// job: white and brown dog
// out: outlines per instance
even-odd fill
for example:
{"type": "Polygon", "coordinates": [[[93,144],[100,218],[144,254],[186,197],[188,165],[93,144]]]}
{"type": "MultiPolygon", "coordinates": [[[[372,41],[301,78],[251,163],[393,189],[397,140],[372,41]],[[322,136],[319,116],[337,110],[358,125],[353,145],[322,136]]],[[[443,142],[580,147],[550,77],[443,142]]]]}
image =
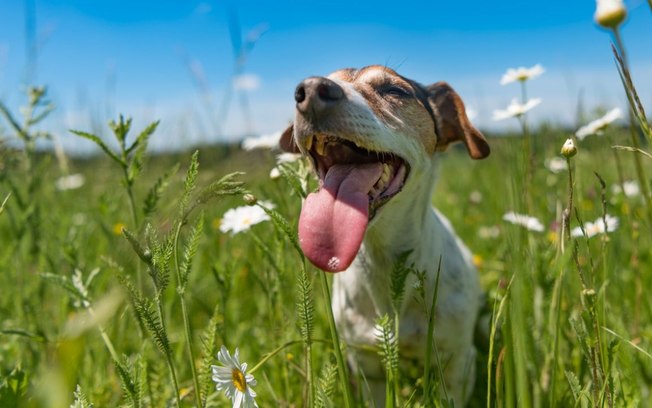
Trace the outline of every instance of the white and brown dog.
{"type": "MultiPolygon", "coordinates": [[[[479,280],[468,250],[456,235],[448,221],[431,207],[431,203],[437,171],[437,153],[445,150],[451,143],[462,141],[473,159],[486,158],[490,150],[485,138],[468,120],[462,100],[449,85],[443,82],[423,86],[384,66],[369,66],[364,68],[338,70],[325,77],[310,77],[299,83],[295,92],[296,116],[293,124],[283,134],[280,145],[286,150],[299,151],[310,157],[319,180],[319,190],[305,198],[299,221],[299,240],[304,253],[315,266],[329,272],[342,272],[334,276],[332,306],[339,332],[346,343],[352,345],[373,345],[377,342],[374,332],[375,319],[386,313],[391,315],[390,274],[399,257],[410,250],[408,263],[426,274],[426,293],[432,294],[441,257],[434,342],[442,367],[446,392],[459,407],[466,403],[474,384],[474,357],[473,334],[481,299],[479,280]]],[[[423,360],[427,331],[427,322],[423,306],[410,293],[415,278],[411,276],[400,316],[400,349],[402,357],[423,360]]],[[[384,371],[377,355],[352,346],[349,350],[349,364],[363,372],[377,405],[384,405],[384,371]]]]}

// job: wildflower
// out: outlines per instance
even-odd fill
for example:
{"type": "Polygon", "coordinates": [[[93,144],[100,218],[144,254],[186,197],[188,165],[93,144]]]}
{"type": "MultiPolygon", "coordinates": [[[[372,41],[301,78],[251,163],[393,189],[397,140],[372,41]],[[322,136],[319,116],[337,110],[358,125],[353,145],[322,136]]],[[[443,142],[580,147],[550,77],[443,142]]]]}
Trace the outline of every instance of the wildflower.
{"type": "Polygon", "coordinates": [[[492,225],[494,226],[483,226],[479,228],[477,233],[479,238],[484,239],[492,239],[496,238],[500,236],[500,228],[496,225],[492,225]]]}
{"type": "Polygon", "coordinates": [[[612,193],[617,194],[623,193],[627,197],[632,197],[640,195],[640,187],[636,181],[624,181],[622,186],[618,184],[612,185],[612,193]]]}
{"type": "Polygon", "coordinates": [[[502,85],[518,81],[523,82],[527,80],[535,78],[545,72],[544,68],[539,64],[537,64],[530,68],[523,67],[513,68],[509,68],[506,73],[502,77],[500,83],[502,85]]]}
{"type": "Polygon", "coordinates": [[[594,19],[596,23],[604,28],[616,28],[623,22],[627,14],[627,11],[622,0],[597,0],[596,10],[594,15],[594,19]]]}
{"type": "Polygon", "coordinates": [[[472,262],[476,268],[480,268],[483,266],[484,262],[484,260],[482,256],[477,254],[473,254],[472,258],[472,262]]]}
{"type": "Polygon", "coordinates": [[[280,154],[276,156],[276,160],[277,164],[288,163],[293,162],[298,160],[303,155],[296,153],[292,153],[286,152],[280,154]]]}
{"type": "Polygon", "coordinates": [[[248,151],[259,148],[265,148],[270,149],[278,147],[279,142],[281,135],[280,131],[272,133],[262,135],[257,137],[245,138],[241,145],[243,149],[248,151]]]}
{"type": "Polygon", "coordinates": [[[552,157],[554,158],[547,159],[545,162],[545,167],[550,171],[553,173],[559,173],[564,171],[567,170],[568,166],[567,161],[564,159],[557,157],[552,157]]]}
{"type": "Polygon", "coordinates": [[[531,231],[541,232],[544,231],[544,226],[537,218],[522,214],[512,212],[508,212],[503,216],[503,220],[507,221],[513,224],[520,225],[531,231]]]}
{"type": "Polygon", "coordinates": [[[577,149],[574,143],[572,138],[568,138],[561,148],[561,153],[564,157],[569,158],[574,157],[577,153],[577,149]]]}
{"type": "Polygon", "coordinates": [[[483,196],[481,192],[476,190],[473,190],[469,195],[469,201],[474,204],[480,204],[482,201],[483,200],[483,196]]]}
{"type": "Polygon", "coordinates": [[[519,117],[527,112],[541,103],[541,98],[535,98],[528,100],[525,104],[521,104],[514,98],[511,103],[506,110],[494,110],[493,115],[493,120],[496,121],[502,120],[513,117],[519,117]]]}
{"type": "Polygon", "coordinates": [[[247,363],[240,363],[238,357],[239,351],[237,347],[232,357],[224,345],[217,354],[218,360],[225,366],[211,366],[213,375],[212,379],[216,384],[216,389],[219,391],[224,390],[225,395],[233,401],[233,408],[241,408],[258,407],[255,400],[256,394],[252,387],[257,385],[257,383],[252,374],[246,374],[247,363]]]}
{"type": "Polygon", "coordinates": [[[599,135],[603,134],[604,130],[614,121],[623,117],[622,112],[619,108],[614,108],[608,112],[603,116],[591,122],[577,130],[575,135],[579,140],[583,140],[585,138],[590,135],[599,135]]]}
{"type": "Polygon", "coordinates": [[[278,167],[274,167],[270,172],[269,177],[272,179],[276,179],[280,178],[281,174],[279,169],[278,167]]]}
{"type": "Polygon", "coordinates": [[[618,218],[607,214],[603,220],[602,216],[592,223],[590,222],[584,224],[584,232],[583,232],[581,227],[577,227],[571,230],[571,237],[580,237],[584,235],[585,231],[587,238],[590,238],[598,234],[601,234],[611,232],[618,228],[619,224],[618,218]],[[606,218],[606,224],[604,223],[606,218]]]}
{"type": "MultiPolygon", "coordinates": [[[[252,226],[261,222],[270,220],[270,218],[260,206],[243,206],[231,209],[225,212],[220,224],[220,230],[224,233],[231,232],[233,235],[247,230],[252,226]]],[[[260,202],[261,205],[268,208],[274,208],[273,204],[269,202],[260,202]]]]}
{"type": "Polygon", "coordinates": [[[76,174],[72,174],[67,176],[63,176],[57,179],[55,183],[55,188],[60,191],[71,190],[78,189],[84,185],[85,179],[83,175],[78,173],[76,174]]]}
{"type": "Polygon", "coordinates": [[[119,222],[115,224],[114,225],[112,230],[115,235],[122,235],[122,231],[126,226],[124,223],[120,222],[119,222]]]}

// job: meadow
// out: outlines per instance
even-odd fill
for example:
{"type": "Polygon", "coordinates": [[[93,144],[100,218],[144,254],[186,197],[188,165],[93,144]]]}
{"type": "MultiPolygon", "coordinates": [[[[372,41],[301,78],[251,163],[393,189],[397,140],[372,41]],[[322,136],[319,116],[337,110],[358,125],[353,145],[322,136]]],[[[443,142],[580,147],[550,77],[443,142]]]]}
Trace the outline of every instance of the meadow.
{"type": "MultiPolygon", "coordinates": [[[[310,266],[297,246],[296,225],[302,196],[316,187],[307,162],[299,158],[279,164],[276,149],[243,150],[239,145],[204,145],[173,153],[149,153],[146,144],[157,136],[156,122],[144,129],[131,129],[128,117],[114,118],[103,138],[80,129],[63,136],[99,146],[94,156],[70,158],[59,152],[36,149],[38,139],[47,138],[47,128],[39,125],[51,110],[45,88],[29,88],[21,118],[18,107],[1,106],[0,163],[0,407],[100,407],[231,406],[229,397],[216,387],[211,366],[225,366],[223,347],[240,358],[230,388],[254,390],[260,407],[323,407],[368,406],[358,390],[347,381],[346,346],[338,341],[329,307],[329,275],[310,266]],[[233,219],[229,210],[244,206],[245,218],[233,219]]],[[[575,136],[576,130],[545,124],[529,127],[525,112],[511,114],[522,126],[522,133],[487,135],[493,152],[487,160],[472,161],[460,147],[439,155],[440,176],[432,203],[451,220],[458,235],[471,249],[487,297],[477,335],[477,379],[470,407],[643,407],[652,405],[652,301],[646,290],[652,286],[652,204],[649,184],[651,131],[624,60],[619,62],[621,76],[630,104],[627,120],[605,125],[585,137],[575,136]],[[569,138],[576,152],[559,153],[569,138]]],[[[387,406],[452,406],[437,386],[438,370],[423,372],[411,363],[399,363],[401,339],[394,336],[387,321],[379,321],[378,357],[384,363],[396,393],[387,406]]],[[[605,113],[607,108],[578,113],[578,123],[587,123],[605,113]]],[[[422,293],[425,320],[436,296],[422,293]]],[[[396,265],[397,273],[419,273],[403,265],[396,265]]],[[[616,57],[622,57],[622,44],[617,44],[616,57]]],[[[527,78],[515,81],[525,87],[527,78]]]]}

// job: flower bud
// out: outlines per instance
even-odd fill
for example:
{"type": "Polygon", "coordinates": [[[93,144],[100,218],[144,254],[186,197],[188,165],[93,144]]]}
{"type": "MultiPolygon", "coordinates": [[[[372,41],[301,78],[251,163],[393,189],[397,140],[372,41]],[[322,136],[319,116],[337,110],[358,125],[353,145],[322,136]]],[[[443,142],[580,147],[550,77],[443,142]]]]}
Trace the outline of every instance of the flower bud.
{"type": "Polygon", "coordinates": [[[252,206],[256,204],[258,200],[257,199],[253,194],[247,193],[243,195],[243,199],[247,205],[252,206]]]}
{"type": "Polygon", "coordinates": [[[624,20],[627,14],[627,11],[622,0],[597,0],[596,10],[594,15],[594,19],[596,23],[604,28],[610,29],[608,28],[614,29],[620,25],[624,20]]]}
{"type": "Polygon", "coordinates": [[[564,144],[561,149],[561,153],[564,157],[569,158],[570,158],[576,155],[577,151],[577,149],[574,143],[572,138],[568,138],[564,144]]]}

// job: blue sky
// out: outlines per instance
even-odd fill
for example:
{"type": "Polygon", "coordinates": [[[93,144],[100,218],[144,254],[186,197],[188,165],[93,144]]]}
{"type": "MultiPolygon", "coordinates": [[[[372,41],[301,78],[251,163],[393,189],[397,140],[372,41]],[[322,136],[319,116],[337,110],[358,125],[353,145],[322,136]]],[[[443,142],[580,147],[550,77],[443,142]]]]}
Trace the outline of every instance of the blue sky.
{"type": "MultiPolygon", "coordinates": [[[[575,125],[579,97],[586,108],[623,106],[625,102],[611,53],[609,35],[595,26],[592,19],[595,6],[594,0],[553,1],[372,1],[237,1],[230,3],[198,0],[172,1],[1,0],[0,5],[0,98],[12,108],[21,105],[26,81],[47,85],[58,108],[47,124],[67,146],[79,148],[79,142],[65,131],[70,128],[99,131],[108,120],[120,113],[133,116],[137,126],[158,118],[162,121],[157,143],[161,146],[181,146],[199,141],[213,141],[218,133],[224,138],[237,139],[247,132],[266,133],[281,129],[293,118],[293,88],[305,76],[322,75],[341,67],[385,64],[422,83],[447,80],[477,114],[475,121],[481,128],[498,130],[518,127],[516,121],[493,122],[491,111],[506,107],[519,92],[517,84],[501,86],[498,81],[508,67],[543,65],[547,73],[528,84],[528,95],[544,100],[531,114],[532,120],[575,125]],[[264,30],[246,61],[244,87],[232,100],[226,121],[216,124],[224,93],[232,79],[235,61],[229,27],[229,16],[237,15],[243,37],[258,30],[264,30]],[[26,14],[28,4],[33,4],[37,63],[32,71],[28,68],[26,14]],[[243,108],[241,93],[245,92],[248,111],[243,108]]],[[[652,56],[649,45],[652,34],[652,14],[645,0],[625,1],[630,14],[623,30],[635,81],[645,104],[652,103],[652,56]]]]}

